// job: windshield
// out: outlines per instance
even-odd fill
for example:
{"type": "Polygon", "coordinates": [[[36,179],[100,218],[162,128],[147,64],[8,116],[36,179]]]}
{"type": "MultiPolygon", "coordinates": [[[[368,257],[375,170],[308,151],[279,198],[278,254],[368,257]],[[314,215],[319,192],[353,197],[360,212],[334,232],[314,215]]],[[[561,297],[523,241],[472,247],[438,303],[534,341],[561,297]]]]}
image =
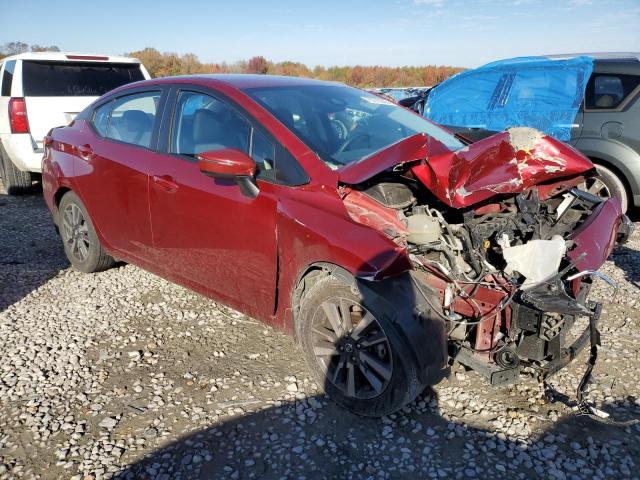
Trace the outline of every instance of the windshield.
{"type": "Polygon", "coordinates": [[[110,63],[38,61],[23,61],[22,71],[24,96],[100,96],[117,87],[140,80],[144,80],[144,76],[138,63],[126,63],[122,64],[110,63]]]}
{"type": "Polygon", "coordinates": [[[424,133],[445,145],[451,151],[465,147],[455,136],[423,118],[399,106],[376,95],[357,89],[340,85],[304,85],[306,86],[284,87],[250,88],[243,90],[250,96],[268,110],[310,147],[332,168],[355,162],[407,137],[420,133],[424,133]]]}

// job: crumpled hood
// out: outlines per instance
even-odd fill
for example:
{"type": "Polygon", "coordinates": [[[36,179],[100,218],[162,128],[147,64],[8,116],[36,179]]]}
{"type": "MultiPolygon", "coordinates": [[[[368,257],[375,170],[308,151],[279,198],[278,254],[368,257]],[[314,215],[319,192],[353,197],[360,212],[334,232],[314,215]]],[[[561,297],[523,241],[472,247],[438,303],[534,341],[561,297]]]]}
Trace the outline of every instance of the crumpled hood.
{"type": "Polygon", "coordinates": [[[466,207],[483,201],[500,194],[516,194],[538,184],[577,176],[593,169],[593,164],[583,155],[567,145],[534,129],[516,126],[453,152],[440,143],[422,133],[407,138],[356,163],[341,168],[338,172],[340,181],[349,184],[358,184],[389,168],[409,162],[418,161],[411,169],[416,178],[444,203],[455,208],[466,207]]]}
{"type": "Polygon", "coordinates": [[[435,145],[435,150],[444,153],[448,151],[445,146],[423,133],[419,133],[401,140],[356,162],[345,165],[337,170],[340,182],[353,185],[361,183],[378,174],[390,168],[414,161],[425,159],[429,153],[433,154],[435,145]]]}

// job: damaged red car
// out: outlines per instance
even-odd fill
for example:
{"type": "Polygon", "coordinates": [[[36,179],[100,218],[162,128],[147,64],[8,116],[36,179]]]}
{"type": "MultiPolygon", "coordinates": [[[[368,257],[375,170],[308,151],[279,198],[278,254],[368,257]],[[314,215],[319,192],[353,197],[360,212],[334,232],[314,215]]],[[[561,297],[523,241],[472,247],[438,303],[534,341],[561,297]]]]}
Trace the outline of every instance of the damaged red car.
{"type": "Polygon", "coordinates": [[[599,305],[588,300],[588,290],[615,244],[626,240],[632,228],[615,198],[604,201],[575,188],[594,172],[592,164],[573,148],[528,128],[513,128],[471,145],[422,117],[373,94],[339,84],[285,77],[241,75],[202,76],[143,81],[111,91],[82,112],[69,126],[53,129],[45,139],[43,166],[44,194],[71,264],[82,272],[97,272],[122,259],[185,286],[295,335],[317,380],[334,400],[360,415],[384,415],[403,407],[426,387],[442,380],[454,360],[483,374],[493,386],[518,381],[525,371],[544,379],[569,363],[586,344],[596,345],[599,305]],[[579,317],[589,318],[589,326],[570,345],[566,334],[579,317]]]}

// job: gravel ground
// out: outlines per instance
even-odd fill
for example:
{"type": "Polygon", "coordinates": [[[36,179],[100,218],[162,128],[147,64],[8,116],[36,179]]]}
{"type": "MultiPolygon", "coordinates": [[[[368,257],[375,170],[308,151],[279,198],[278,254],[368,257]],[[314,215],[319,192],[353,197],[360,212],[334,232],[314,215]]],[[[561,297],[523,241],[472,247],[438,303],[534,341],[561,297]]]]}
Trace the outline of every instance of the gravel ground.
{"type": "MultiPolygon", "coordinates": [[[[0,480],[16,478],[131,479],[227,478],[236,479],[315,478],[356,479],[441,478],[638,478],[640,427],[611,427],[574,414],[574,391],[584,370],[585,354],[550,381],[547,392],[528,378],[516,387],[493,389],[475,373],[457,369],[453,378],[426,392],[403,412],[380,419],[364,419],[345,412],[326,399],[309,375],[298,347],[291,338],[221,305],[127,264],[99,274],[86,275],[70,270],[40,194],[12,198],[0,193],[0,480]]],[[[588,397],[621,420],[635,418],[640,414],[640,386],[637,381],[640,319],[638,293],[640,274],[640,236],[636,234],[629,245],[618,248],[603,270],[621,285],[617,297],[605,307],[602,326],[603,346],[588,397]]],[[[611,300],[611,291],[603,286],[596,288],[596,295],[611,300]]]]}

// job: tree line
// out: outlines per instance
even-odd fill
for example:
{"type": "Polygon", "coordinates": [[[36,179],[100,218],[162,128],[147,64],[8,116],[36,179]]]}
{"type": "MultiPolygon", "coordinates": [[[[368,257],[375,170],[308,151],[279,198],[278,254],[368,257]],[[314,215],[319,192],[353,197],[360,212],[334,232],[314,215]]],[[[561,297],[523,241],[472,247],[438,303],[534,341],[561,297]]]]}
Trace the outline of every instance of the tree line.
{"type": "MultiPolygon", "coordinates": [[[[379,66],[318,66],[311,68],[302,63],[289,61],[277,62],[270,61],[262,56],[255,56],[249,59],[230,63],[202,63],[196,55],[189,53],[181,55],[169,52],[160,53],[156,48],[147,48],[130,52],[123,55],[139,58],[153,77],[208,73],[244,73],[298,76],[340,82],[359,87],[427,86],[434,85],[463,70],[459,67],[434,65],[393,67],[379,66]]],[[[61,51],[56,45],[44,46],[36,44],[29,45],[23,42],[8,42],[0,47],[0,58],[26,52],[61,51]]]]}
{"type": "Polygon", "coordinates": [[[394,67],[378,66],[318,66],[311,68],[302,63],[289,61],[279,62],[270,61],[262,56],[258,56],[232,63],[203,63],[192,53],[181,55],[174,53],[162,53],[154,48],[146,48],[142,50],[130,52],[126,55],[140,59],[151,75],[155,77],[207,73],[244,73],[298,76],[340,82],[359,87],[425,86],[434,85],[463,70],[459,67],[430,65],[394,67]]]}

